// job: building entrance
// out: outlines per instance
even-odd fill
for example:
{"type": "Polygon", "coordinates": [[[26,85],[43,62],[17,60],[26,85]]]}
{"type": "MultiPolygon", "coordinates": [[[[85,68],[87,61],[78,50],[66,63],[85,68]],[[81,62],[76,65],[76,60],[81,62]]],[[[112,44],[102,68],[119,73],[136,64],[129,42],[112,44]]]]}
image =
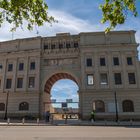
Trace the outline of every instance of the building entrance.
{"type": "Polygon", "coordinates": [[[50,113],[50,120],[60,120],[64,121],[69,120],[78,120],[79,118],[79,96],[77,91],[79,90],[78,84],[77,83],[75,79],[71,75],[62,73],[61,74],[57,74],[52,76],[47,82],[45,86],[45,89],[47,89],[45,94],[47,95],[47,96],[44,102],[44,111],[50,113]]]}

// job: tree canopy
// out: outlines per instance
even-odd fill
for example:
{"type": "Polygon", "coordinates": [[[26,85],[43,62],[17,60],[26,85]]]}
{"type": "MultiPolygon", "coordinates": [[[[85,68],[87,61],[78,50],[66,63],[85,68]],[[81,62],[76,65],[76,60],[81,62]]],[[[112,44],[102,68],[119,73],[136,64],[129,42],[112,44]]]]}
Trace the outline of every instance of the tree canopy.
{"type": "MultiPolygon", "coordinates": [[[[17,29],[18,27],[22,27],[24,21],[27,21],[27,28],[28,30],[32,30],[34,25],[38,26],[42,26],[45,22],[51,23],[50,24],[55,21],[54,17],[48,15],[48,7],[46,2],[44,1],[46,0],[0,0],[0,26],[1,26],[3,22],[7,21],[9,23],[13,25],[12,30],[11,28],[12,31],[17,29]]],[[[110,23],[109,27],[106,28],[106,32],[107,32],[113,29],[119,24],[123,24],[125,21],[127,17],[128,12],[132,12],[133,16],[137,16],[136,4],[135,3],[136,0],[103,0],[105,1],[104,4],[100,5],[100,7],[103,13],[102,23],[108,22],[110,23]]]]}
{"type": "Polygon", "coordinates": [[[13,25],[12,30],[11,28],[12,31],[19,27],[22,27],[24,21],[27,21],[27,28],[28,30],[32,30],[34,25],[38,26],[42,26],[45,22],[51,23],[55,21],[53,17],[48,15],[48,11],[47,13],[48,7],[44,0],[0,0],[0,27],[4,21],[6,21],[11,24],[13,25]]]}
{"type": "Polygon", "coordinates": [[[135,18],[138,14],[136,8],[136,0],[105,0],[105,3],[102,5],[100,7],[103,13],[103,17],[101,22],[104,23],[108,21],[110,24],[110,26],[106,28],[106,32],[110,31],[110,30],[115,28],[118,24],[123,24],[125,21],[127,17],[129,11],[130,12],[131,12],[135,18]]]}

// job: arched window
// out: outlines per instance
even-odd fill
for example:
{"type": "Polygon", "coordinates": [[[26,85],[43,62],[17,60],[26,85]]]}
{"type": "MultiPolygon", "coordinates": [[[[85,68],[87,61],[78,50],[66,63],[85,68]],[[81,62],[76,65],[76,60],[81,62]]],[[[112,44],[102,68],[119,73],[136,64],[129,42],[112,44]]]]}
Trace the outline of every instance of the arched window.
{"type": "Polygon", "coordinates": [[[0,111],[4,111],[5,109],[5,104],[4,103],[0,103],[0,111]]]}
{"type": "Polygon", "coordinates": [[[94,105],[95,107],[94,108],[96,112],[105,112],[105,106],[103,101],[99,100],[95,101],[94,100],[94,105]]]}
{"type": "Polygon", "coordinates": [[[134,112],[134,106],[132,101],[130,100],[124,100],[122,104],[123,108],[123,112],[134,112]]]}
{"type": "Polygon", "coordinates": [[[19,104],[19,110],[21,111],[25,111],[29,110],[29,104],[27,102],[23,102],[19,104]]]}

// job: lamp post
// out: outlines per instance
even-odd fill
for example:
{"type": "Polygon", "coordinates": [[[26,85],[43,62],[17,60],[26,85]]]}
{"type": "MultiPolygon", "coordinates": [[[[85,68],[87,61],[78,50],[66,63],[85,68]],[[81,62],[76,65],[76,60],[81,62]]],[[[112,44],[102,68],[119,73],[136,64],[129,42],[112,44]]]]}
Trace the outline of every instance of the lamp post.
{"type": "Polygon", "coordinates": [[[7,114],[8,104],[9,92],[9,90],[7,93],[6,100],[5,113],[4,120],[7,120],[7,114]]]}
{"type": "Polygon", "coordinates": [[[114,93],[115,102],[115,106],[116,116],[116,122],[118,122],[118,109],[117,102],[116,91],[114,93]]]}

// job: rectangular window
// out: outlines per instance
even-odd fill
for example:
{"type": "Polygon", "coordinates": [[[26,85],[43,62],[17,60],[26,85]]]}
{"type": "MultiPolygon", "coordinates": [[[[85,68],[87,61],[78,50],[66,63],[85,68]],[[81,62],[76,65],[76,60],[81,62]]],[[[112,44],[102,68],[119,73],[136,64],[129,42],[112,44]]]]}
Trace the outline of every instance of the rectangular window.
{"type": "Polygon", "coordinates": [[[30,70],[35,70],[35,62],[31,62],[30,65],[30,70]]]}
{"type": "Polygon", "coordinates": [[[116,86],[117,85],[118,85],[122,84],[121,73],[115,73],[114,76],[116,86]]]}
{"type": "Polygon", "coordinates": [[[127,57],[127,65],[133,65],[132,58],[133,57],[127,57]]]}
{"type": "Polygon", "coordinates": [[[24,63],[19,63],[19,71],[23,71],[24,67],[24,63]]]}
{"type": "Polygon", "coordinates": [[[29,77],[29,83],[28,87],[30,88],[34,88],[35,86],[35,77],[29,77]]]}
{"type": "Polygon", "coordinates": [[[63,44],[59,44],[59,49],[62,49],[63,48],[63,44]]]}
{"type": "Polygon", "coordinates": [[[79,47],[78,42],[75,42],[74,44],[74,48],[78,48],[79,47]]]}
{"type": "Polygon", "coordinates": [[[1,87],[1,78],[0,80],[0,89],[1,87]]]}
{"type": "Polygon", "coordinates": [[[93,85],[94,83],[93,75],[91,74],[89,75],[87,75],[87,84],[89,85],[93,85]]]}
{"type": "Polygon", "coordinates": [[[86,61],[86,65],[87,67],[91,67],[92,65],[92,59],[91,58],[87,58],[86,61]]]}
{"type": "Polygon", "coordinates": [[[136,84],[135,75],[135,73],[128,73],[129,84],[136,84]]]}
{"type": "Polygon", "coordinates": [[[52,44],[51,47],[51,49],[55,49],[56,45],[54,44],[52,44]]]}
{"type": "Polygon", "coordinates": [[[13,64],[8,64],[8,71],[13,71],[13,64]]]}
{"type": "Polygon", "coordinates": [[[23,86],[23,78],[18,78],[17,81],[17,88],[22,88],[23,86]]]}
{"type": "Polygon", "coordinates": [[[49,48],[48,45],[44,45],[44,50],[45,50],[49,48]]]}
{"type": "Polygon", "coordinates": [[[2,64],[0,64],[0,70],[2,70],[3,66],[2,68],[2,64]]]}
{"type": "Polygon", "coordinates": [[[100,66],[105,66],[106,65],[105,58],[100,58],[100,66]]]}
{"type": "Polygon", "coordinates": [[[6,82],[6,89],[10,89],[12,84],[12,79],[7,79],[6,82]]]}
{"type": "Polygon", "coordinates": [[[119,58],[117,57],[113,57],[113,62],[114,66],[118,66],[119,64],[119,58]]]}
{"type": "Polygon", "coordinates": [[[70,43],[66,43],[66,48],[70,48],[71,46],[71,44],[70,43]]]}
{"type": "Polygon", "coordinates": [[[108,84],[108,80],[107,75],[106,73],[102,73],[101,75],[100,73],[100,84],[103,85],[107,85],[108,84]]]}

